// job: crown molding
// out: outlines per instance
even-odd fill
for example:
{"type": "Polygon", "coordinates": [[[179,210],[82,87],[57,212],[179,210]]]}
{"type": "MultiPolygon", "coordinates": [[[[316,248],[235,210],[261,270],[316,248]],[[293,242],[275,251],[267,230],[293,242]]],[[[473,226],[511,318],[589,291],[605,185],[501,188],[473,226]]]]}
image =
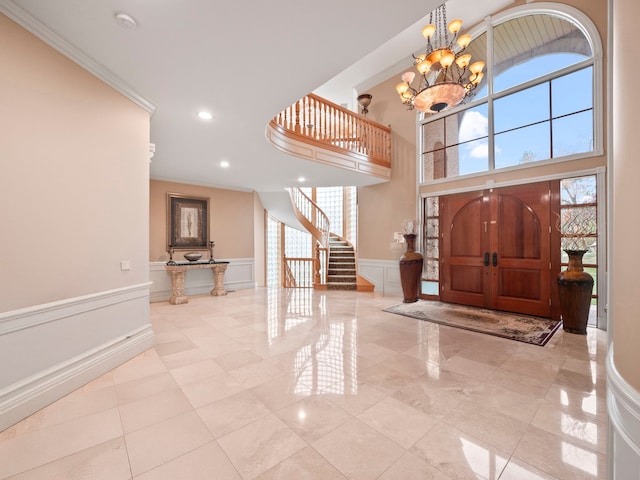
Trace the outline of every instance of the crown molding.
{"type": "Polygon", "coordinates": [[[126,82],[102,65],[98,63],[72,44],[67,41],[44,24],[29,14],[10,0],[0,0],[0,12],[21,26],[101,80],[151,114],[156,110],[156,106],[150,101],[130,87],[126,82]]]}

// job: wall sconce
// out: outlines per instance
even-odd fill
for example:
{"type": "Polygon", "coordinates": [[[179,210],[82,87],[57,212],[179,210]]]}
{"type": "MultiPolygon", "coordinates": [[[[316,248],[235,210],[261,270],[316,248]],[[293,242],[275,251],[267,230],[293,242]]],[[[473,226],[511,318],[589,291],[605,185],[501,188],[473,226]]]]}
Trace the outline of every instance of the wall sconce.
{"type": "Polygon", "coordinates": [[[365,118],[368,112],[368,108],[367,108],[370,104],[372,99],[372,95],[370,94],[362,94],[357,97],[357,100],[361,108],[361,114],[365,116],[365,118]]]}

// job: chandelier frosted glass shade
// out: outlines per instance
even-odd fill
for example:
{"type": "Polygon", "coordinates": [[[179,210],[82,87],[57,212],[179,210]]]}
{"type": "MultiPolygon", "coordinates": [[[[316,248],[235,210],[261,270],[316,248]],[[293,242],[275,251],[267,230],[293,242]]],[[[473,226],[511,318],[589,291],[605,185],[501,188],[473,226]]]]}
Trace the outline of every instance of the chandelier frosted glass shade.
{"type": "Polygon", "coordinates": [[[447,25],[446,16],[446,8],[444,3],[430,14],[430,23],[422,29],[422,34],[428,44],[424,54],[412,55],[417,72],[405,72],[402,76],[402,83],[397,84],[396,88],[402,103],[409,108],[431,113],[443,111],[458,104],[475,89],[484,77],[483,71],[485,63],[481,61],[471,62],[471,54],[463,53],[473,38],[468,34],[459,35],[462,25],[462,20],[456,18],[447,25]],[[418,76],[418,83],[415,87],[411,82],[418,76]]]}
{"type": "Polygon", "coordinates": [[[413,107],[419,111],[436,113],[444,110],[460,103],[466,95],[465,87],[457,83],[448,82],[446,83],[438,83],[419,92],[413,99],[413,107]]]}

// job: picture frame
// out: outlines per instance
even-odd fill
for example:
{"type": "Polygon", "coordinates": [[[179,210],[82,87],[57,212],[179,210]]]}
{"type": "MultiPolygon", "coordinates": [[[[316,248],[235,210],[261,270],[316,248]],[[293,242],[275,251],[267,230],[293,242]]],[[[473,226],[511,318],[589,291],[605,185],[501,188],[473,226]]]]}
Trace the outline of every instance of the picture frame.
{"type": "Polygon", "coordinates": [[[192,249],[207,249],[209,238],[209,198],[199,197],[194,197],[171,193],[167,193],[167,245],[169,249],[183,250],[192,249]]]}

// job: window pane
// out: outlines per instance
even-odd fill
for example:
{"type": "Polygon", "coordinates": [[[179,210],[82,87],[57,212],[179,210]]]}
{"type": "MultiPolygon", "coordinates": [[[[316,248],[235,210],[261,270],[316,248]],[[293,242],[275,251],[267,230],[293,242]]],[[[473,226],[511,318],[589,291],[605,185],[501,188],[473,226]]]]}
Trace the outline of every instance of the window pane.
{"type": "Polygon", "coordinates": [[[596,189],[596,175],[590,175],[590,176],[570,178],[561,180],[561,204],[566,205],[589,204],[597,202],[596,189]]]}
{"type": "Polygon", "coordinates": [[[423,154],[423,182],[441,178],[445,178],[446,172],[446,165],[445,150],[441,148],[437,150],[423,154]]]}
{"type": "Polygon", "coordinates": [[[495,168],[500,168],[549,159],[550,153],[549,122],[542,123],[500,134],[495,136],[495,168]]]}
{"type": "Polygon", "coordinates": [[[486,86],[487,80],[486,70],[487,60],[487,33],[485,32],[477,37],[469,44],[465,50],[465,53],[471,54],[471,63],[478,61],[485,61],[484,78],[480,83],[462,103],[466,103],[470,101],[485,98],[487,95],[487,90],[486,86]]]}
{"type": "Polygon", "coordinates": [[[540,14],[520,17],[503,23],[494,28],[494,91],[498,92],[574,64],[592,56],[588,41],[579,29],[573,24],[563,19],[550,15],[540,14]]]}
{"type": "Polygon", "coordinates": [[[515,128],[546,120],[550,118],[549,101],[549,82],[541,84],[507,96],[496,100],[494,103],[494,118],[495,132],[500,133],[515,128]]]}
{"type": "Polygon", "coordinates": [[[578,153],[589,152],[593,150],[593,113],[591,109],[587,111],[553,120],[552,124],[553,134],[553,157],[555,158],[578,153]]]}
{"type": "Polygon", "coordinates": [[[450,146],[488,136],[488,108],[486,103],[470,109],[449,116],[445,118],[446,126],[446,146],[450,146]]]}
{"type": "Polygon", "coordinates": [[[427,123],[423,125],[423,152],[429,152],[444,146],[445,137],[444,134],[444,119],[440,119],[435,121],[427,123]]]}
{"type": "Polygon", "coordinates": [[[451,177],[473,173],[488,171],[488,146],[487,139],[481,139],[454,146],[446,149],[447,161],[447,177],[451,177]]]}
{"type": "Polygon", "coordinates": [[[552,99],[552,116],[556,117],[569,114],[583,110],[592,108],[593,104],[592,91],[592,68],[590,67],[555,79],[551,81],[552,99]]]}

